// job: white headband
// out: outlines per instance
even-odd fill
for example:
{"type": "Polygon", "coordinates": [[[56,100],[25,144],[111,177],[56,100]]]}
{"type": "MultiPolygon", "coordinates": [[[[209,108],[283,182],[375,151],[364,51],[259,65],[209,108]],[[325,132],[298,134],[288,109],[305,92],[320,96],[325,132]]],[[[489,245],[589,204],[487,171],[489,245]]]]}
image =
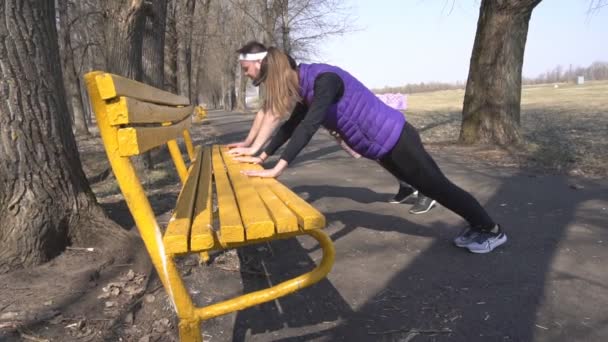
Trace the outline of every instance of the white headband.
{"type": "Polygon", "coordinates": [[[239,60],[242,61],[251,61],[262,60],[267,54],[267,52],[260,52],[258,53],[240,54],[239,56],[239,60]]]}

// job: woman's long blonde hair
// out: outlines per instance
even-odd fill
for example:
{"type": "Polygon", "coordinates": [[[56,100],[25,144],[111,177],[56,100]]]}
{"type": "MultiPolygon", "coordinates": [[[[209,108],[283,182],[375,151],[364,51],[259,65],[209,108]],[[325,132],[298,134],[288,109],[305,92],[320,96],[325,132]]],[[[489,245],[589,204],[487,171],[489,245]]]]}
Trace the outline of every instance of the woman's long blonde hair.
{"type": "Polygon", "coordinates": [[[264,83],[266,87],[264,102],[264,110],[280,117],[284,117],[290,114],[294,108],[297,102],[301,101],[299,82],[297,71],[292,68],[288,56],[277,48],[271,47],[267,50],[267,55],[262,63],[261,71],[266,74],[264,83]]]}

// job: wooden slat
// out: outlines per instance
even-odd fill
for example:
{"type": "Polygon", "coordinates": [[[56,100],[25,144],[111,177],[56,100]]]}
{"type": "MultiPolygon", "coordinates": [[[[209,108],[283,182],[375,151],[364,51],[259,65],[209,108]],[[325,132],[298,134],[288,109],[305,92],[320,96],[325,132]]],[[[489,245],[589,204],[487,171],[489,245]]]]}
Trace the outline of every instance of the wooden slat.
{"type": "Polygon", "coordinates": [[[222,154],[238,204],[242,220],[245,227],[246,235],[247,240],[252,240],[270,237],[275,234],[275,230],[274,223],[267,210],[262,200],[259,196],[248,176],[241,174],[242,166],[248,165],[234,161],[227,153],[227,147],[221,148],[222,154]]]}
{"type": "Polygon", "coordinates": [[[241,242],[245,241],[245,237],[244,228],[233,191],[226,173],[220,151],[218,146],[213,146],[212,163],[215,183],[219,213],[220,231],[220,240],[222,243],[241,242]]]}
{"type": "Polygon", "coordinates": [[[171,254],[185,253],[189,250],[188,246],[190,230],[195,202],[197,193],[197,188],[201,171],[202,150],[199,146],[197,150],[196,160],[191,170],[186,182],[183,187],[178,198],[176,208],[171,218],[163,238],[166,253],[171,254]]]}
{"type": "Polygon", "coordinates": [[[324,228],[326,223],[324,215],[281,183],[277,181],[269,184],[269,188],[297,215],[300,227],[305,230],[324,228]]]}
{"type": "Polygon", "coordinates": [[[161,105],[121,96],[121,97],[113,99],[107,103],[107,112],[111,125],[136,124],[145,123],[157,123],[181,121],[192,114],[194,106],[190,105],[180,107],[161,105]]]}
{"type": "Polygon", "coordinates": [[[204,150],[196,200],[193,217],[194,217],[191,232],[191,237],[190,250],[197,252],[212,249],[214,245],[214,233],[212,227],[213,212],[212,203],[212,174],[211,149],[208,145],[204,150]]]}
{"type": "MultiPolygon", "coordinates": [[[[278,182],[274,179],[255,177],[250,177],[249,179],[253,184],[260,197],[261,197],[267,209],[275,224],[277,234],[281,234],[295,232],[299,230],[298,225],[298,219],[294,213],[289,209],[285,203],[269,189],[269,185],[278,182]]],[[[241,170],[262,170],[263,166],[256,164],[242,164],[241,170]]]]}
{"type": "Polygon", "coordinates": [[[120,96],[135,98],[143,101],[176,106],[186,106],[190,105],[188,98],[167,92],[151,86],[129,79],[119,76],[107,73],[103,73],[95,77],[97,85],[100,95],[103,100],[108,100],[120,96]]]}
{"type": "Polygon", "coordinates": [[[298,218],[281,200],[268,186],[273,180],[256,178],[253,182],[257,191],[267,208],[275,224],[277,233],[281,234],[299,231],[298,224],[298,218]]]}
{"type": "Polygon", "coordinates": [[[165,143],[170,140],[175,139],[191,126],[191,119],[189,117],[184,120],[173,125],[161,127],[130,127],[119,129],[118,134],[119,154],[122,156],[131,156],[140,154],[150,149],[165,143]]]}

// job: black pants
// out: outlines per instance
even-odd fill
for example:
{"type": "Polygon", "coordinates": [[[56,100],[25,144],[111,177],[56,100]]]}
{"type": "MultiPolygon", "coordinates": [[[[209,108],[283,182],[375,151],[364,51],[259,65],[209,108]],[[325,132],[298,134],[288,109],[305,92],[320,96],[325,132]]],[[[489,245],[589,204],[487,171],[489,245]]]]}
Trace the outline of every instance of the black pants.
{"type": "Polygon", "coordinates": [[[406,182],[426,196],[435,200],[443,206],[451,210],[466,220],[474,230],[488,230],[493,228],[495,224],[485,210],[473,196],[448,180],[432,158],[424,148],[419,135],[415,128],[406,122],[398,142],[390,152],[379,160],[380,164],[400,180],[406,182]]]}

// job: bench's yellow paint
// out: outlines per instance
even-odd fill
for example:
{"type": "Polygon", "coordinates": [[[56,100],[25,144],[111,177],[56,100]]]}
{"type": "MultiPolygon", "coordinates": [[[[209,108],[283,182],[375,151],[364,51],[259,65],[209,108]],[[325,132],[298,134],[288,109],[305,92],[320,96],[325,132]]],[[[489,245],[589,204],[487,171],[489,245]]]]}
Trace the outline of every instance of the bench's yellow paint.
{"type": "Polygon", "coordinates": [[[153,148],[161,145],[180,136],[184,130],[189,128],[191,124],[190,118],[188,118],[171,126],[161,127],[133,127],[119,128],[117,137],[119,145],[119,154],[124,157],[137,155],[147,151],[153,148]]]}
{"type": "Polygon", "coordinates": [[[188,130],[184,130],[183,133],[184,142],[186,147],[187,153],[191,162],[194,160],[194,150],[191,136],[188,130]]]}
{"type": "Polygon", "coordinates": [[[142,83],[126,78],[120,76],[107,73],[99,73],[95,82],[102,100],[110,100],[120,96],[129,97],[148,102],[176,106],[190,106],[189,99],[183,96],[176,95],[142,83]]]}
{"type": "Polygon", "coordinates": [[[192,224],[194,210],[197,194],[198,183],[201,172],[202,156],[202,150],[199,146],[197,156],[189,175],[179,195],[176,208],[169,222],[163,238],[163,242],[167,253],[178,254],[189,252],[190,228],[192,224]]]}
{"type": "MultiPolygon", "coordinates": [[[[227,154],[222,159],[222,152],[218,146],[193,148],[189,132],[190,116],[179,124],[170,124],[170,114],[160,127],[124,127],[115,125],[116,114],[109,114],[109,107],[119,101],[118,96],[129,96],[145,102],[160,103],[176,107],[190,105],[183,98],[118,76],[95,71],[84,75],[89,95],[110,164],[154,266],[179,318],[178,330],[181,342],[202,342],[200,321],[270,301],[316,283],[327,275],[333,265],[335,252],[330,238],[319,229],[324,227],[325,221],[323,215],[276,180],[248,178],[240,174],[242,170],[259,166],[234,163],[227,154]],[[312,271],[264,290],[257,291],[205,307],[195,307],[174,262],[174,255],[185,253],[198,253],[203,261],[209,258],[206,251],[238,247],[254,243],[298,236],[306,233],[318,241],[323,250],[323,258],[320,264],[312,271]],[[178,205],[163,237],[152,208],[129,156],[138,154],[167,142],[183,186],[178,199],[178,205]],[[219,228],[214,228],[212,200],[214,178],[219,214],[219,228]],[[188,167],[183,159],[176,138],[183,135],[190,162],[188,167]]],[[[128,121],[133,117],[127,112],[128,121]]]]}
{"type": "Polygon", "coordinates": [[[113,100],[107,105],[109,120],[112,125],[135,124],[172,122],[181,121],[185,119],[191,115],[193,111],[193,106],[173,107],[175,106],[160,105],[142,101],[136,99],[123,96],[113,100]]]}
{"type": "Polygon", "coordinates": [[[320,212],[279,182],[276,182],[269,185],[269,188],[297,215],[299,225],[305,230],[324,228],[326,224],[324,215],[320,213],[320,212]]]}
{"type": "MultiPolygon", "coordinates": [[[[194,212],[194,219],[191,230],[190,245],[191,251],[204,251],[212,249],[215,245],[215,241],[212,223],[213,218],[212,197],[212,179],[211,156],[211,147],[205,147],[203,155],[201,173],[199,179],[199,183],[194,212]]],[[[208,258],[207,254],[204,258],[208,258]]]]}
{"type": "Polygon", "coordinates": [[[250,181],[248,176],[241,174],[241,170],[240,165],[246,165],[234,161],[227,153],[225,146],[221,151],[224,163],[228,172],[234,190],[245,229],[247,240],[261,239],[273,236],[275,231],[273,222],[264,204],[250,181]]]}
{"type": "Polygon", "coordinates": [[[202,121],[207,115],[207,112],[205,108],[199,105],[197,106],[195,106],[194,111],[195,117],[198,121],[202,121]]]}
{"type": "MultiPolygon", "coordinates": [[[[94,71],[85,75],[85,80],[87,87],[88,93],[110,164],[115,175],[119,186],[134,220],[161,281],[174,305],[178,317],[186,322],[198,322],[194,312],[195,308],[181,278],[172,258],[167,256],[164,249],[161,232],[152,209],[132,163],[129,158],[120,155],[116,128],[111,126],[107,117],[106,102],[101,98],[95,78],[105,73],[94,71]]],[[[201,341],[200,334],[200,329],[199,325],[188,324],[183,330],[184,341],[201,341]],[[195,329],[195,334],[186,335],[188,329],[195,329]]],[[[182,328],[179,335],[182,336],[182,328]]]]}
{"type": "Polygon", "coordinates": [[[219,239],[222,243],[241,242],[245,241],[245,236],[244,229],[238,209],[237,203],[224,166],[220,152],[219,146],[214,146],[212,160],[218,207],[220,228],[219,239]]]}

